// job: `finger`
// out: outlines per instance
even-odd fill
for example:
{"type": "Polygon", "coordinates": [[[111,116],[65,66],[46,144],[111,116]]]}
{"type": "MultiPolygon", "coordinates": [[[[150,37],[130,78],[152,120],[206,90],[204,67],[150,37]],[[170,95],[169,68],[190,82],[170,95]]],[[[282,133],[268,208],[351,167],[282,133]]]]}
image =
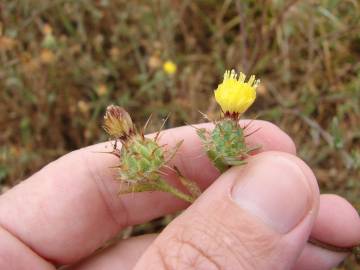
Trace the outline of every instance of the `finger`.
{"type": "Polygon", "coordinates": [[[330,251],[313,245],[308,243],[297,261],[293,270],[328,270],[332,269],[338,265],[348,254],[344,253],[330,251]]]}
{"type": "Polygon", "coordinates": [[[248,164],[240,168],[236,167],[231,169],[220,177],[197,201],[167,227],[141,257],[134,269],[226,269],[291,269],[305,245],[317,214],[319,193],[315,177],[310,170],[302,161],[291,155],[278,152],[268,152],[249,159],[248,164]]]}
{"type": "MultiPolygon", "coordinates": [[[[325,227],[334,225],[331,231],[336,230],[335,234],[331,233],[326,234],[321,241],[326,242],[331,242],[336,246],[352,246],[359,243],[359,235],[360,231],[359,222],[359,218],[354,208],[346,201],[342,198],[335,195],[326,194],[320,196],[320,206],[319,213],[315,222],[316,226],[325,227]],[[334,215],[327,209],[337,209],[340,213],[344,213],[338,218],[342,220],[341,224],[352,224],[352,226],[341,231],[342,227],[335,228],[341,223],[333,222],[334,215]],[[328,240],[333,239],[333,235],[339,240],[336,243],[328,240]]],[[[146,249],[155,239],[158,235],[148,235],[144,236],[131,238],[90,257],[78,265],[71,268],[71,270],[86,270],[105,269],[110,270],[132,269],[135,264],[146,249]]],[[[305,247],[293,270],[322,270],[331,269],[339,264],[345,257],[347,253],[334,252],[320,248],[308,243],[305,247]]],[[[312,232],[312,236],[320,239],[318,235],[312,232]]],[[[323,234],[322,230],[319,231],[323,234]]]]}
{"type": "Polygon", "coordinates": [[[112,270],[128,270],[133,268],[140,257],[154,240],[158,236],[154,234],[145,235],[131,238],[122,241],[114,245],[102,250],[96,254],[79,263],[78,264],[65,269],[67,270],[97,270],[101,269],[112,270]]]}
{"type": "Polygon", "coordinates": [[[313,227],[311,235],[312,237],[325,243],[340,247],[351,247],[360,244],[360,219],[358,214],[354,207],[347,201],[343,198],[332,194],[321,195],[320,208],[319,214],[313,227]]]}
{"type": "MultiPolygon", "coordinates": [[[[326,194],[320,196],[320,206],[319,213],[315,222],[316,226],[320,226],[320,234],[312,232],[312,236],[324,242],[331,242],[336,246],[343,246],[345,247],[359,244],[359,235],[360,231],[359,218],[355,210],[347,201],[340,197],[335,195],[326,194]],[[337,219],[341,219],[340,223],[334,220],[335,216],[328,209],[334,209],[343,214],[337,219]],[[325,233],[321,228],[325,228],[330,227],[330,233],[325,233]],[[344,231],[342,224],[348,224],[344,231]],[[337,241],[329,240],[330,239],[338,239],[337,241]]],[[[106,269],[110,270],[132,269],[137,261],[146,249],[155,239],[158,235],[148,235],[144,236],[131,238],[99,253],[87,259],[83,262],[76,266],[71,268],[71,270],[85,270],[106,269]]],[[[347,253],[334,252],[318,247],[308,243],[305,247],[293,270],[322,270],[331,269],[338,265],[345,257],[347,253]]]]}
{"type": "Polygon", "coordinates": [[[0,269],[32,269],[51,270],[55,270],[55,267],[42,258],[36,254],[19,240],[5,230],[0,227],[0,236],[2,248],[0,254],[0,269]],[[19,260],[19,255],[21,256],[21,260],[19,260]]]}
{"type": "MultiPolygon", "coordinates": [[[[107,154],[95,153],[99,151],[111,151],[110,142],[85,148],[71,153],[51,163],[39,172],[0,197],[0,224],[36,252],[51,261],[62,264],[70,264],[90,254],[107,240],[114,236],[122,228],[131,224],[138,224],[180,209],[187,205],[168,194],[158,192],[130,194],[118,197],[119,182],[114,181],[116,177],[116,170],[109,168],[117,164],[117,158],[107,154]]],[[[202,187],[206,187],[219,175],[203,153],[199,140],[193,127],[182,127],[164,131],[161,140],[161,144],[167,144],[169,148],[184,138],[184,142],[174,160],[177,167],[188,177],[199,183],[202,187]]],[[[248,145],[262,145],[262,151],[275,150],[290,152],[295,152],[294,145],[290,138],[278,128],[272,124],[262,121],[254,121],[252,125],[253,130],[259,129],[256,133],[248,137],[248,145]]]]}
{"type": "MultiPolygon", "coordinates": [[[[330,244],[336,247],[352,247],[360,244],[360,219],[356,210],[344,199],[338,196],[330,194],[325,194],[320,196],[320,204],[319,213],[314,224],[311,234],[311,237],[327,244],[330,244]]],[[[347,253],[329,251],[329,250],[309,244],[308,244],[301,255],[296,265],[296,269],[313,270],[331,269],[336,266],[346,258],[347,253]]]]}

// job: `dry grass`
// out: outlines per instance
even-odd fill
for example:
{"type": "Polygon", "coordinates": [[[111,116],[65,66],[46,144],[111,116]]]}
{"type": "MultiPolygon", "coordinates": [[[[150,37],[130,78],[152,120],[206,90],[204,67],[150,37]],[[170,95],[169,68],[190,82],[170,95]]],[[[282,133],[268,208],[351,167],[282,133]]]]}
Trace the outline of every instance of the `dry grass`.
{"type": "MultiPolygon", "coordinates": [[[[298,1],[294,0],[252,1],[204,1],[139,1],[81,0],[77,1],[5,0],[0,5],[0,124],[2,128],[0,136],[0,180],[3,187],[10,186],[34,172],[46,163],[71,150],[106,139],[100,127],[101,118],[106,106],[111,103],[122,105],[129,109],[136,120],[141,123],[153,112],[157,123],[171,111],[169,127],[201,120],[200,110],[212,115],[218,111],[212,99],[212,91],[219,81],[225,68],[232,68],[255,74],[262,79],[259,97],[248,115],[275,122],[295,139],[300,156],[315,170],[323,192],[332,192],[347,197],[359,210],[360,204],[360,116],[360,4],[353,0],[298,1]],[[169,58],[178,64],[178,72],[173,76],[165,75],[161,64],[169,58]]],[[[351,262],[347,262],[347,269],[351,269],[351,262]]]]}

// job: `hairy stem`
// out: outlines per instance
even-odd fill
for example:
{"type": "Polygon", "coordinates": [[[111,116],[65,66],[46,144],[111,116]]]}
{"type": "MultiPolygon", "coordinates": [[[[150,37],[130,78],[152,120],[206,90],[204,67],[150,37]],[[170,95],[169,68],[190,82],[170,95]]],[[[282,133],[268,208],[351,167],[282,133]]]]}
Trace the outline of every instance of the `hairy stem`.
{"type": "Polygon", "coordinates": [[[156,185],[159,191],[167,192],[172,194],[176,197],[190,203],[192,203],[194,202],[196,198],[193,197],[193,196],[186,194],[174,187],[167,183],[165,180],[161,179],[160,179],[156,185]]]}
{"type": "Polygon", "coordinates": [[[200,196],[202,192],[200,188],[197,184],[197,183],[183,176],[180,171],[175,165],[174,168],[177,173],[179,179],[181,183],[190,193],[195,199],[199,197],[200,196]]]}
{"type": "Polygon", "coordinates": [[[217,155],[214,151],[210,150],[208,151],[207,152],[208,156],[213,163],[216,168],[222,173],[229,169],[229,165],[224,162],[221,158],[217,157],[217,155]]]}

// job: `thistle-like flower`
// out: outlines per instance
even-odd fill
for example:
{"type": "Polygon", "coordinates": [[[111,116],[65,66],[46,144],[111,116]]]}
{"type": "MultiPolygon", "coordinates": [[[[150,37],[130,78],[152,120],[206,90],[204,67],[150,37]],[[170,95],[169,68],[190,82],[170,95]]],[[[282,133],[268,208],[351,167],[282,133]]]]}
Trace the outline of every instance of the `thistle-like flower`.
{"type": "Polygon", "coordinates": [[[219,121],[215,121],[215,127],[211,132],[205,129],[198,129],[197,132],[203,144],[205,150],[215,166],[222,172],[234,165],[241,165],[245,163],[244,159],[248,156],[250,152],[259,147],[250,148],[246,145],[245,138],[245,128],[240,126],[239,121],[240,116],[252,105],[256,97],[256,88],[261,81],[256,80],[253,74],[247,82],[245,80],[246,76],[242,73],[238,76],[234,70],[225,72],[223,81],[214,92],[215,98],[218,103],[221,107],[223,113],[223,117],[219,121]]]}
{"type": "Polygon", "coordinates": [[[251,76],[249,80],[245,82],[246,77],[245,74],[241,73],[237,75],[234,70],[225,72],[223,81],[214,92],[215,98],[217,102],[221,107],[221,108],[226,117],[227,116],[237,117],[243,113],[252,105],[255,100],[256,96],[256,88],[259,84],[260,80],[256,80],[254,75],[251,76]]]}
{"type": "Polygon", "coordinates": [[[122,146],[120,151],[116,149],[116,142],[113,153],[119,157],[118,172],[118,179],[127,185],[121,187],[121,193],[133,192],[156,191],[161,191],[168,192],[185,201],[192,202],[198,194],[196,194],[189,187],[193,188],[195,184],[186,179],[180,175],[178,175],[184,186],[188,188],[190,195],[186,194],[169,184],[164,178],[163,168],[167,166],[176,153],[182,142],[180,141],[172,150],[167,150],[158,144],[159,133],[152,139],[145,137],[143,131],[139,132],[133,123],[129,114],[121,107],[112,105],[107,108],[104,118],[104,122],[103,129],[116,141],[121,142],[122,146]]]}

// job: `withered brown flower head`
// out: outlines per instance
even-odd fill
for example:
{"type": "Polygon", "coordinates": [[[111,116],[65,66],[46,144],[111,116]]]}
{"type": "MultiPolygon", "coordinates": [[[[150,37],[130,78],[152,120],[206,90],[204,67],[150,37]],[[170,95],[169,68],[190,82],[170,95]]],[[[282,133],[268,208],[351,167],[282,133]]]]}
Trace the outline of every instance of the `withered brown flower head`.
{"type": "Polygon", "coordinates": [[[119,106],[113,105],[107,106],[106,112],[104,117],[104,121],[103,128],[111,137],[122,140],[125,140],[133,134],[134,134],[135,130],[132,120],[130,116],[126,110],[119,106]]]}

